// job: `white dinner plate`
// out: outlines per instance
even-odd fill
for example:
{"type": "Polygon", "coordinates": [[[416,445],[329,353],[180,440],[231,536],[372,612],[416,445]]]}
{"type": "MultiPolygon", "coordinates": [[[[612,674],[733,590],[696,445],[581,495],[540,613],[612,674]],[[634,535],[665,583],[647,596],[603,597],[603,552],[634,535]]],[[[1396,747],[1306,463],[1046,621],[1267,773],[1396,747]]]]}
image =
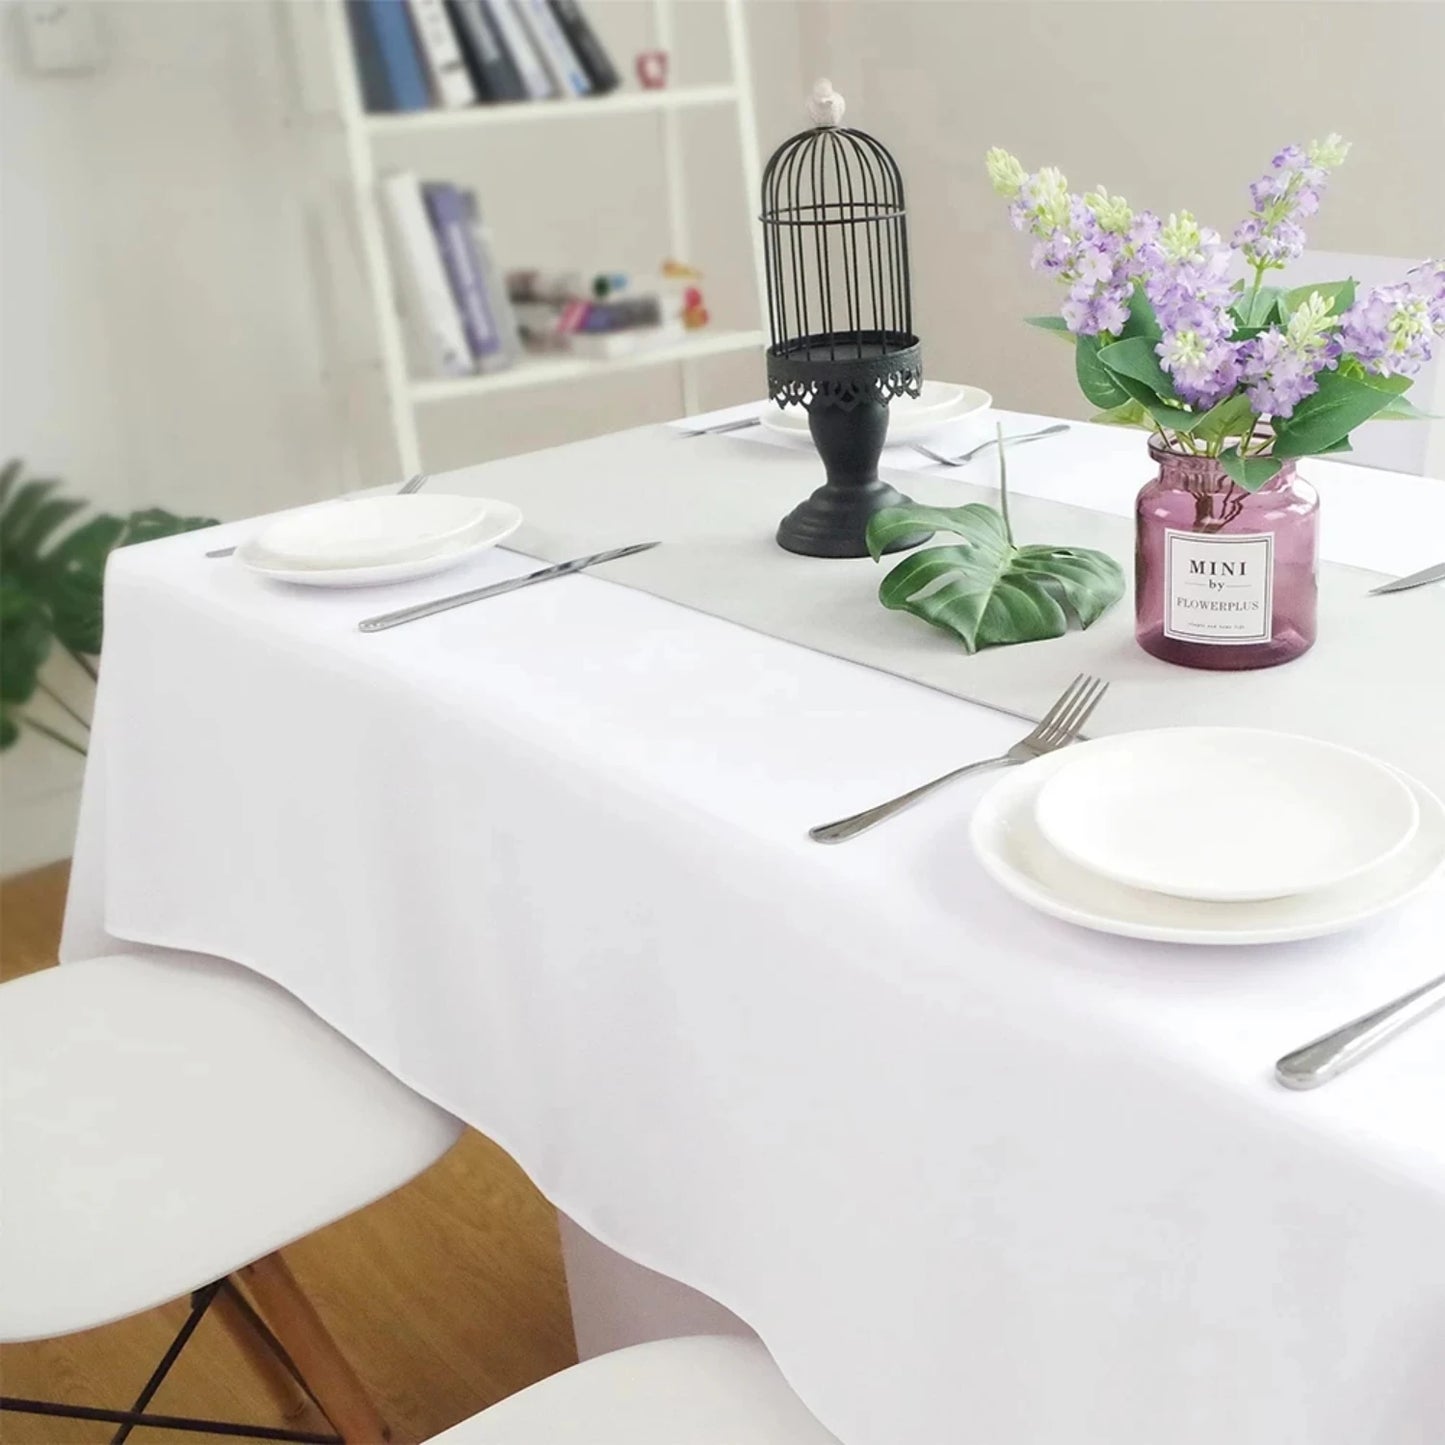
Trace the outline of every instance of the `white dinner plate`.
{"type": "Polygon", "coordinates": [[[1410,842],[1420,814],[1410,786],[1386,764],[1347,748],[1305,737],[1248,728],[1180,727],[1113,736],[1074,747],[1037,797],[1037,825],[1052,847],[1076,863],[1118,883],[1175,896],[1216,901],[1247,901],[1282,897],[1337,885],[1380,864],[1410,842]]]}
{"type": "Polygon", "coordinates": [[[436,492],[357,497],[307,508],[279,518],[256,537],[253,553],[264,553],[272,565],[296,572],[304,569],[349,570],[413,561],[455,551],[457,547],[487,538],[493,545],[520,525],[520,513],[512,505],[487,499],[436,492]]]}
{"type": "Polygon", "coordinates": [[[471,556],[495,546],[517,529],[522,519],[521,511],[509,504],[491,501],[490,525],[427,555],[394,562],[357,567],[292,567],[272,555],[262,546],[260,537],[239,544],[234,559],[250,570],[273,580],[315,587],[344,588],[376,586],[426,577],[456,566],[471,556]]]}
{"type": "Polygon", "coordinates": [[[1013,895],[1045,913],[1091,930],[1150,940],[1208,945],[1240,945],[1307,939],[1346,930],[1396,906],[1426,887],[1445,868],[1445,809],[1433,794],[1412,779],[1405,779],[1416,800],[1420,822],[1409,844],[1382,863],[1336,887],[1284,898],[1247,902],[1214,902],[1168,896],[1119,884],[1085,869],[1055,850],[1039,831],[1034,814],[1040,791],[1069,761],[1070,748],[1011,770],[979,802],[971,823],[971,841],[985,871],[1013,895]]]}
{"type": "MultiPolygon", "coordinates": [[[[919,398],[904,396],[891,400],[887,443],[892,444],[922,436],[934,429],[992,405],[992,396],[978,387],[924,380],[919,398]]],[[[809,438],[808,412],[802,407],[781,408],[770,404],[761,414],[761,424],[772,431],[795,437],[809,438]]]]}

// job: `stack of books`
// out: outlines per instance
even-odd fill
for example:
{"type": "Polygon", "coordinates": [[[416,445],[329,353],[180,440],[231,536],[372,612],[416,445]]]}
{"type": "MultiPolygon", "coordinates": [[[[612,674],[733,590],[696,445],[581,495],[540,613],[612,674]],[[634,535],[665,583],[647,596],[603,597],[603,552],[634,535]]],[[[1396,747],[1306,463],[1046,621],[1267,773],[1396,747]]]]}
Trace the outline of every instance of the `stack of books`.
{"type": "Polygon", "coordinates": [[[347,11],[366,110],[373,112],[400,112],[504,102],[602,95],[618,87],[618,72],[575,0],[347,0],[347,11]]]}
{"type": "Polygon", "coordinates": [[[611,360],[679,343],[688,331],[705,326],[709,318],[697,282],[698,273],[675,262],[668,262],[659,281],[637,288],[625,276],[609,274],[588,278],[579,272],[512,271],[506,276],[507,289],[523,343],[529,350],[561,352],[596,360],[611,360]]]}
{"type": "Polygon", "coordinates": [[[422,375],[456,377],[502,370],[514,364],[522,349],[519,327],[473,192],[445,182],[424,182],[411,172],[397,172],[381,179],[383,209],[391,229],[401,294],[402,313],[422,375]]]}

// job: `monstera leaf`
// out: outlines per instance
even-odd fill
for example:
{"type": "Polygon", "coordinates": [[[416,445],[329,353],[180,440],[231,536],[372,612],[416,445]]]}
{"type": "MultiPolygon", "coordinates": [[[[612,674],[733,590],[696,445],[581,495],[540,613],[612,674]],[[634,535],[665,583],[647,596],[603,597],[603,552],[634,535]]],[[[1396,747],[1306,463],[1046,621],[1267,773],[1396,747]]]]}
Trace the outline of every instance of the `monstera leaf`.
{"type": "Polygon", "coordinates": [[[24,479],[19,461],[12,461],[0,470],[0,652],[0,750],[16,742],[22,722],[79,751],[78,745],[20,709],[40,689],[82,726],[85,718],[50,689],[39,675],[54,642],[70,652],[88,671],[93,669],[86,659],[100,653],[102,641],[102,592],[105,563],[114,548],[215,524],[206,517],[181,517],[155,508],[122,516],[97,514],[66,531],[66,526],[85,506],[83,501],[54,495],[60,485],[53,480],[24,479]]]}
{"type": "Polygon", "coordinates": [[[975,503],[949,510],[914,504],[885,510],[874,516],[867,535],[874,561],[897,538],[922,530],[953,533],[962,540],[956,545],[928,547],[910,554],[890,571],[879,588],[879,599],[887,608],[906,611],[956,635],[971,654],[980,648],[1061,637],[1073,622],[1086,629],[1124,595],[1124,574],[1113,558],[1092,549],[1042,545],[1016,546],[1013,541],[1006,510],[975,503]]]}

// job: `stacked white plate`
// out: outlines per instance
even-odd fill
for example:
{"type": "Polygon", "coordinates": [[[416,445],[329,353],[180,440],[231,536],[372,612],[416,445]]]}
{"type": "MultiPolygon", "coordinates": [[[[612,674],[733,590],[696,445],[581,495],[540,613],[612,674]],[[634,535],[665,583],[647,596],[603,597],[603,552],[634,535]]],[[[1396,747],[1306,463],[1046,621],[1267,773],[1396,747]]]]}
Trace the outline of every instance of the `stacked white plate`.
{"type": "Polygon", "coordinates": [[[1206,944],[1244,944],[1308,938],[1348,928],[1395,906],[1428,884],[1445,865],[1445,806],[1421,784],[1363,753],[1307,738],[1249,729],[1179,727],[1085,742],[1010,771],[984,797],[973,816],[972,842],[987,871],[1009,891],[1045,912],[1087,928],[1140,938],[1206,944]]]}
{"type": "MultiPolygon", "coordinates": [[[[890,401],[887,443],[892,444],[920,438],[939,428],[992,405],[992,395],[977,387],[924,380],[918,399],[904,395],[890,401]]],[[[774,405],[763,409],[760,420],[764,427],[777,433],[802,439],[811,445],[808,412],[800,407],[784,408],[774,405]]]]}
{"type": "Polygon", "coordinates": [[[522,513],[506,502],[443,493],[425,492],[346,499],[287,514],[238,547],[235,558],[249,569],[276,580],[321,587],[355,587],[417,578],[440,572],[505,539],[521,525],[522,513]]]}

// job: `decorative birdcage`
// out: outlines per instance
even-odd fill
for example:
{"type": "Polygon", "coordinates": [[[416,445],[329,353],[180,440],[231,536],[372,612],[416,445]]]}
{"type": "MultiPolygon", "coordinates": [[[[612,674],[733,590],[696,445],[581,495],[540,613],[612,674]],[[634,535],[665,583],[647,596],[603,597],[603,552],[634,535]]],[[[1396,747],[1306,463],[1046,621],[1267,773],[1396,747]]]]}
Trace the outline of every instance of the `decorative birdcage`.
{"type": "MultiPolygon", "coordinates": [[[[776,539],[784,549],[812,556],[851,557],[866,555],[867,522],[879,510],[908,500],[878,477],[877,467],[887,430],[889,401],[903,394],[918,396],[922,379],[921,347],[913,329],[906,218],[902,178],[895,160],[879,142],[862,132],[840,126],[845,102],[825,79],[816,85],[808,107],[815,127],[786,140],[770,158],[762,178],[762,223],[770,334],[767,364],[770,397],[781,406],[800,405],[808,411],[809,429],[825,469],[827,482],[781,521],[776,539]]],[[[915,544],[915,538],[902,538],[894,549],[915,544]]]]}

